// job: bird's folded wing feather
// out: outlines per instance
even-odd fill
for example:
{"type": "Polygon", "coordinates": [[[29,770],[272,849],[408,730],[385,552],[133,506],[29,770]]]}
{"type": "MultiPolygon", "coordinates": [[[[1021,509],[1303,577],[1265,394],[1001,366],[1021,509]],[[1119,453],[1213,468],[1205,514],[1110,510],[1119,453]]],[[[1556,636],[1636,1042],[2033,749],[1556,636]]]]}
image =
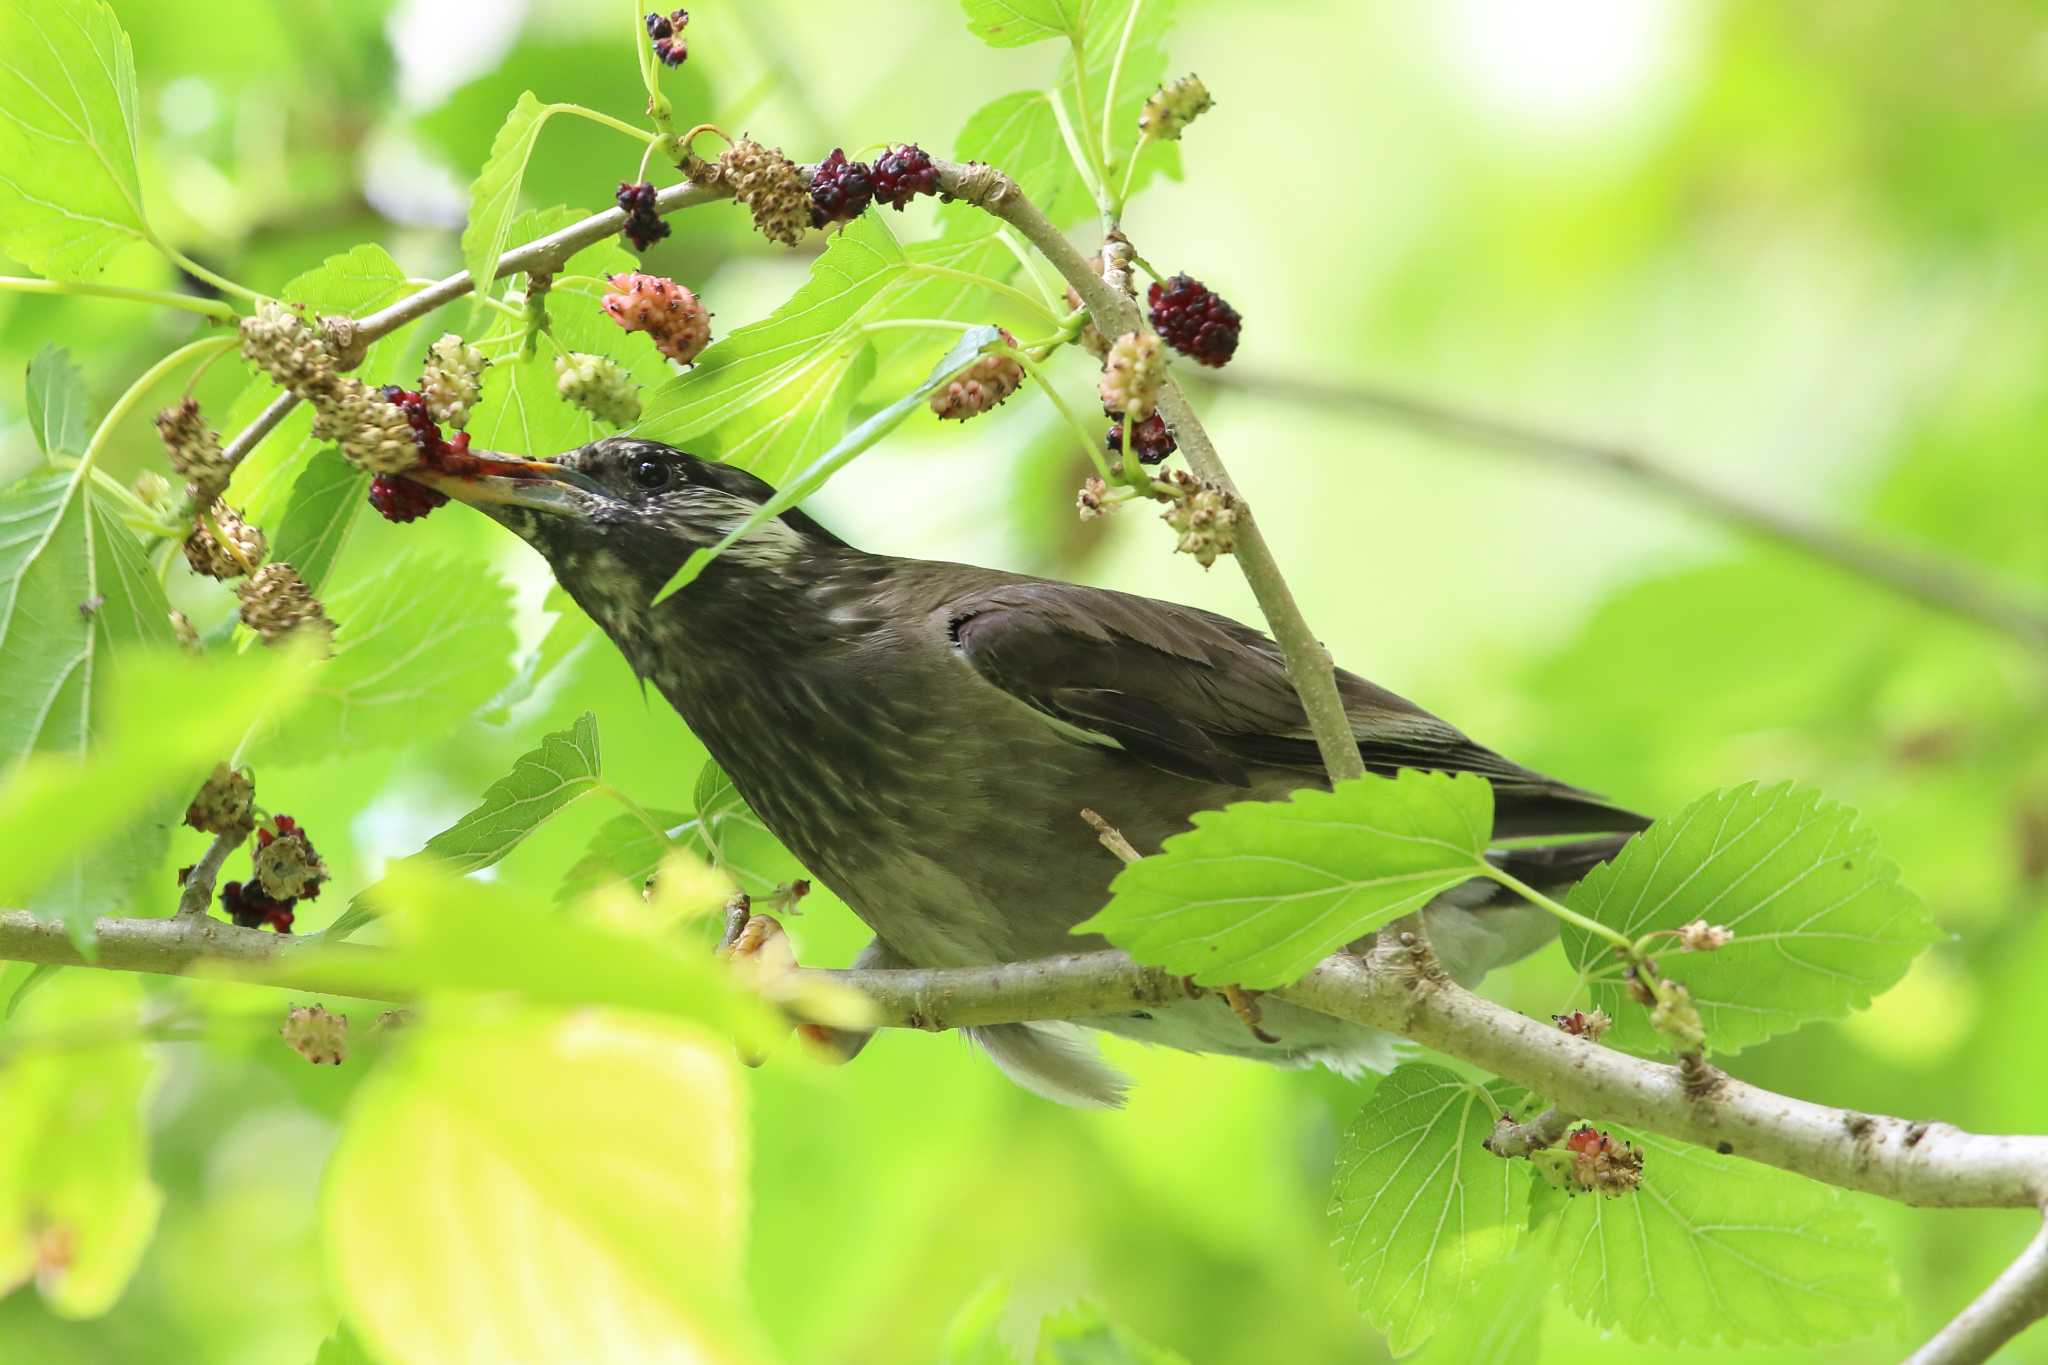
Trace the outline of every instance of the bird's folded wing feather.
{"type": "MultiPolygon", "coordinates": [[[[1323,765],[1278,647],[1263,634],[1214,613],[1120,593],[1029,579],[975,592],[948,603],[948,629],[962,656],[985,680],[1047,716],[1120,747],[1163,771],[1235,786],[1250,786],[1254,768],[1319,772],[1323,765]]],[[[1339,687],[1366,766],[1381,774],[1404,768],[1480,774],[1496,786],[1496,835],[1537,835],[1638,830],[1647,820],[1513,763],[1404,699],[1346,671],[1338,670],[1339,687]]]]}

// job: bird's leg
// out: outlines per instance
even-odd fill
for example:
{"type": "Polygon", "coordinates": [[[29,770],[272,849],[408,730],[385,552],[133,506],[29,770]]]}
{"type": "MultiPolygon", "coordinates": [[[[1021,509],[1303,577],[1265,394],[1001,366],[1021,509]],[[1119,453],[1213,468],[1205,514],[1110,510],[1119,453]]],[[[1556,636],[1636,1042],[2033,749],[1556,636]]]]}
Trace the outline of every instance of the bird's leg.
{"type": "MultiPolygon", "coordinates": [[[[799,1023],[797,1033],[822,1050],[827,1059],[841,1064],[852,1060],[865,1047],[876,1031],[871,1029],[843,1029],[817,1023],[799,1023]]],[[[877,938],[859,953],[852,964],[853,969],[902,969],[912,966],[877,938]]]]}
{"type": "MultiPolygon", "coordinates": [[[[727,901],[726,926],[718,954],[748,972],[756,982],[765,983],[794,969],[797,964],[785,930],[773,916],[753,913],[751,898],[739,893],[727,901]]],[[[876,1030],[844,1029],[807,1021],[794,1024],[796,1034],[820,1050],[825,1059],[839,1064],[852,1060],[865,1046],[876,1030]]],[[[909,963],[876,939],[859,954],[852,965],[857,969],[909,967],[909,963]]],[[[748,1066],[760,1066],[765,1058],[742,1052],[740,1060],[748,1066]]]]}
{"type": "Polygon", "coordinates": [[[1263,1029],[1260,1010],[1257,1001],[1262,992],[1235,985],[1226,985],[1223,989],[1225,1000],[1256,1039],[1264,1043],[1277,1044],[1281,1039],[1263,1029]]]}

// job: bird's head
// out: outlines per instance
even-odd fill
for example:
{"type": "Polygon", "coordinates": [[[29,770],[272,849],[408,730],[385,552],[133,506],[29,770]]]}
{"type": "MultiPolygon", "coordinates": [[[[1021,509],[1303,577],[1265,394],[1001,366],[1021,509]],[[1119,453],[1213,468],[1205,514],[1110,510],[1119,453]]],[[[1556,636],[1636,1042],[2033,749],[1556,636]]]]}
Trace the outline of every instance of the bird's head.
{"type": "MultiPolygon", "coordinates": [[[[772,498],[775,489],[752,473],[644,438],[619,436],[601,439],[547,462],[482,455],[461,472],[419,472],[409,475],[488,514],[532,545],[548,560],[559,581],[581,599],[587,590],[645,605],[694,550],[716,544],[772,498]]],[[[793,509],[763,523],[725,551],[719,562],[725,572],[782,571],[843,543],[806,514],[793,509]]]]}

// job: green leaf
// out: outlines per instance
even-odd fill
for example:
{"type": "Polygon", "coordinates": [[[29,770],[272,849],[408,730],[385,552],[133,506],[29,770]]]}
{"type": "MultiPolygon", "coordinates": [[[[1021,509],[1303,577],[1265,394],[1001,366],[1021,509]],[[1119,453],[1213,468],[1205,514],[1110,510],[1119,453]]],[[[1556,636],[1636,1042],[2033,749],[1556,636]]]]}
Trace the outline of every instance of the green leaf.
{"type": "MultiPolygon", "coordinates": [[[[695,580],[715,557],[820,489],[837,472],[891,433],[937,389],[989,346],[1001,340],[999,329],[986,325],[966,332],[922,383],[845,434],[795,479],[779,487],[776,493],[715,544],[694,550],[654,599],[656,603],[695,580]]],[[[850,382],[840,386],[848,402],[865,382],[848,375],[850,382]]]]}
{"type": "Polygon", "coordinates": [[[1022,46],[1048,39],[1078,37],[1085,33],[1085,18],[1091,0],[961,0],[970,31],[990,46],[1001,48],[1022,46]]]}
{"type": "MultiPolygon", "coordinates": [[[[1089,119],[1101,130],[1105,117],[1113,156],[1112,188],[1122,179],[1124,160],[1139,144],[1138,118],[1145,102],[1169,75],[1165,40],[1174,20],[1178,0],[1095,0],[1088,13],[1089,30],[1085,47],[1087,62],[1084,85],[1089,119]],[[1118,77],[1114,100],[1109,96],[1112,73],[1118,77]],[[1122,47],[1122,62],[1118,67],[1118,50],[1122,47]]],[[[1180,172],[1179,144],[1157,140],[1144,143],[1142,161],[1131,183],[1134,194],[1156,172],[1178,179],[1180,172]]],[[[1057,86],[1063,93],[1074,90],[1075,70],[1071,52],[1062,58],[1057,86]]],[[[1079,208],[1084,212],[1094,206],[1084,200],[1079,208]]]]}
{"type": "Polygon", "coordinates": [[[31,477],[0,494],[0,769],[34,749],[81,752],[91,735],[93,702],[107,678],[109,657],[117,648],[144,643],[171,643],[168,603],[133,534],[96,498],[83,474],[49,473],[31,477]]]}
{"type": "Polygon", "coordinates": [[[686,843],[751,895],[764,896],[805,873],[801,863],[780,844],[742,798],[728,776],[715,762],[707,760],[699,771],[695,789],[695,820],[686,832],[686,843]]]}
{"type": "Polygon", "coordinates": [[[470,190],[469,218],[461,237],[462,257],[480,299],[493,292],[497,261],[508,245],[511,224],[517,214],[521,182],[542,128],[553,110],[527,91],[521,93],[497,134],[488,157],[470,190]]]}
{"type": "Polygon", "coordinates": [[[1601,1327],[1618,1329],[1638,1342],[1688,1346],[1817,1345],[1860,1339],[1896,1320],[1899,1292],[1894,1268],[1877,1235],[1843,1192],[1786,1173],[1616,1126],[1609,1134],[1644,1150],[1644,1183],[1635,1193],[1610,1199],[1586,1193],[1573,1197],[1539,1182],[1532,1202],[1535,1218],[1560,1223],[1555,1262],[1564,1300],[1575,1312],[1601,1327]]]}
{"type": "Polygon", "coordinates": [[[50,278],[83,279],[102,273],[124,246],[149,239],[137,167],[136,81],[131,46],[111,8],[93,0],[7,0],[0,8],[0,108],[7,116],[0,119],[0,250],[50,278]]]}
{"type": "Polygon", "coordinates": [[[292,564],[311,590],[320,591],[340,554],[365,502],[371,475],[338,455],[328,454],[309,460],[295,482],[272,540],[272,557],[292,564]]]}
{"type": "Polygon", "coordinates": [[[867,321],[903,315],[901,305],[914,288],[932,280],[903,249],[877,214],[868,213],[846,225],[814,265],[810,279],[771,317],[741,328],[709,347],[689,372],[672,379],[648,397],[636,434],[692,449],[743,466],[775,485],[839,438],[852,399],[867,385],[862,366],[871,362],[871,347],[858,328],[867,321]]]}
{"type": "Polygon", "coordinates": [[[328,600],[328,613],[338,622],[334,656],[319,672],[298,724],[265,737],[262,753],[275,762],[303,762],[334,752],[416,742],[466,718],[511,681],[515,646],[510,591],[481,563],[444,560],[421,554],[399,557],[379,576],[355,582],[328,600]]]}
{"type": "Polygon", "coordinates": [[[957,1310],[947,1327],[939,1358],[940,1365],[1018,1365],[1016,1356],[1001,1339],[1001,1320],[1008,1306],[1009,1288],[1005,1281],[995,1280],[986,1285],[957,1310]]]}
{"type": "Polygon", "coordinates": [[[29,422],[39,448],[48,457],[76,457],[84,454],[88,441],[85,389],[82,374],[65,348],[47,343],[28,364],[26,386],[29,422]]]}
{"type": "MultiPolygon", "coordinates": [[[[637,814],[625,813],[608,820],[595,831],[583,856],[567,870],[555,896],[559,904],[575,901],[606,885],[642,886],[656,872],[667,853],[679,842],[652,828],[637,814]]],[[[667,831],[685,825],[691,818],[673,810],[647,810],[647,816],[667,831]]],[[[708,861],[714,861],[708,844],[693,843],[691,847],[708,861]]]]}
{"type": "Polygon", "coordinates": [[[75,971],[51,981],[24,1004],[9,1031],[10,1053],[0,1075],[0,1222],[0,1286],[33,1281],[49,1310],[67,1319],[97,1316],[113,1306],[135,1271],[153,1234],[164,1196],[149,1178],[149,1137],[142,1106],[152,1064],[134,1027],[143,999],[139,979],[114,973],[75,971]],[[38,1036],[64,1045],[35,1047],[38,1036]]]}
{"type": "Polygon", "coordinates": [[[1033,1365],[1187,1365],[1186,1358],[1175,1352],[1150,1344],[1107,1318],[1098,1306],[1083,1302],[1049,1314],[1042,1322],[1033,1365]]]}
{"type": "Polygon", "coordinates": [[[1470,1365],[1481,1362],[1542,1359],[1539,1344],[1545,1312],[1554,1291],[1556,1276],[1550,1263],[1549,1236],[1524,1237],[1510,1259],[1482,1275],[1470,1292],[1462,1296],[1458,1310],[1441,1323],[1421,1351],[1410,1359],[1414,1365],[1470,1365]]]}
{"type": "Polygon", "coordinates": [[[1357,1290],[1360,1312],[1388,1337],[1389,1349],[1398,1356],[1414,1348],[1457,1312],[1484,1276],[1510,1256],[1524,1220],[1530,1177],[1526,1168],[1491,1156],[1481,1146],[1495,1126],[1495,1109],[1479,1087],[1441,1067],[1411,1063],[1397,1068],[1380,1085],[1347,1130],[1338,1157],[1330,1211],[1338,1226],[1335,1246],[1346,1277],[1357,1290]]]}
{"type": "MultiPolygon", "coordinates": [[[[1030,201],[1057,223],[1067,223],[1094,210],[1093,200],[1068,151],[1055,116],[1051,93],[1044,90],[1025,90],[998,97],[971,114],[954,143],[957,161],[983,161],[1011,175],[1030,201]]],[[[978,207],[962,203],[941,207],[949,238],[959,232],[989,231],[990,216],[978,207]]]]}
{"type": "Polygon", "coordinates": [[[597,722],[594,713],[584,712],[569,729],[546,735],[538,748],[518,758],[509,774],[488,788],[480,805],[447,829],[431,837],[421,855],[461,874],[494,865],[542,824],[600,784],[601,768],[597,722]]]}
{"type": "Polygon", "coordinates": [[[379,1365],[347,1325],[343,1324],[322,1344],[312,1365],[379,1365]]]}
{"type": "Polygon", "coordinates": [[[1197,813],[1192,830],[1167,838],[1161,853],[1126,866],[1114,880],[1110,903],[1072,932],[1101,934],[1136,958],[1205,983],[1271,988],[1291,983],[1337,948],[1425,904],[1440,893],[1480,873],[1492,822],[1492,790],[1482,777],[1403,770],[1391,778],[1367,776],[1340,783],[1333,791],[1301,789],[1285,801],[1236,803],[1222,811],[1197,813]]]}
{"type": "MultiPolygon", "coordinates": [[[[479,804],[451,826],[432,836],[424,847],[398,865],[430,865],[463,875],[495,865],[555,814],[597,786],[602,772],[595,714],[586,712],[569,729],[545,735],[539,747],[516,760],[511,771],[488,788],[479,804]]],[[[370,906],[380,894],[381,882],[358,894],[327,932],[337,942],[374,917],[370,906]]]]}
{"type": "Polygon", "coordinates": [[[725,1365],[767,1358],[744,1295],[745,1104],[728,1043],[672,1024],[585,1012],[568,1015],[493,1011],[449,1019],[438,1015],[356,1092],[330,1166],[322,1220],[333,1282],[349,1322],[388,1365],[435,1365],[456,1359],[552,1365],[571,1360],[686,1360],[725,1365]]]}
{"type": "MultiPolygon", "coordinates": [[[[1734,941],[1713,952],[1684,953],[1669,938],[1653,942],[1650,950],[1664,973],[1690,991],[1716,1050],[1734,1051],[1815,1020],[1841,1017],[1897,982],[1917,954],[1939,935],[1920,900],[1899,882],[1899,868],[1877,850],[1876,836],[1850,808],[1824,800],[1817,792],[1786,783],[1762,789],[1749,785],[1708,795],[1635,837],[1615,860],[1593,871],[1566,899],[1569,907],[1633,937],[1702,919],[1734,930],[1734,941]]],[[[1617,1019],[1608,1041],[1640,1050],[1669,1045],[1649,1027],[1644,1011],[1627,1007],[1621,982],[1611,975],[1594,979],[1594,998],[1617,1019]]],[[[1608,968],[1613,960],[1604,943],[1567,926],[1566,950],[1583,973],[1608,968]]]]}

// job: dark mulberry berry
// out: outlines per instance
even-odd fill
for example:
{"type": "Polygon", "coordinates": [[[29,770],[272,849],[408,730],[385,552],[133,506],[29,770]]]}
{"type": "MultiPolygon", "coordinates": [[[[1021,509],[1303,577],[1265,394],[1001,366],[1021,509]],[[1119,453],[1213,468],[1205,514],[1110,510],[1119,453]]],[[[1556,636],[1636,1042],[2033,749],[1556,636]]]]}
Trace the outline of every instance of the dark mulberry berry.
{"type": "Polygon", "coordinates": [[[368,502],[384,519],[402,524],[424,516],[448,502],[447,495],[401,476],[379,475],[373,479],[368,492],[368,502]]]}
{"type": "Polygon", "coordinates": [[[659,13],[650,12],[644,18],[655,55],[667,66],[674,67],[682,65],[687,57],[687,44],[680,31],[690,22],[687,9],[678,9],[665,16],[659,13]]]}
{"type": "Polygon", "coordinates": [[[230,881],[222,884],[219,895],[222,907],[236,926],[259,929],[268,926],[280,934],[290,934],[294,920],[294,900],[276,900],[265,894],[257,884],[230,881]]]}
{"type": "Polygon", "coordinates": [[[628,214],[622,232],[637,251],[644,252],[655,242],[667,237],[671,231],[671,225],[655,212],[656,189],[651,182],[620,182],[616,196],[617,205],[628,214]]]}
{"type": "MultiPolygon", "coordinates": [[[[1156,412],[1136,426],[1133,442],[1136,456],[1140,464],[1149,466],[1161,463],[1178,449],[1176,439],[1161,415],[1156,412]]],[[[1111,454],[1121,454],[1124,446],[1124,423],[1117,422],[1110,425],[1105,444],[1111,454]]]]}
{"type": "Polygon", "coordinates": [[[938,193],[938,174],[930,156],[914,144],[889,149],[875,160],[869,172],[874,198],[900,211],[913,197],[938,193]]]}
{"type": "Polygon", "coordinates": [[[815,169],[810,184],[812,225],[817,228],[836,221],[851,221],[867,209],[874,196],[870,167],[865,163],[847,160],[842,149],[835,148],[815,169]]]}
{"type": "Polygon", "coordinates": [[[1221,367],[1231,359],[1240,340],[1241,316],[1229,303],[1198,281],[1183,273],[1150,285],[1148,301],[1152,326],[1171,346],[1206,366],[1221,367]]]}

